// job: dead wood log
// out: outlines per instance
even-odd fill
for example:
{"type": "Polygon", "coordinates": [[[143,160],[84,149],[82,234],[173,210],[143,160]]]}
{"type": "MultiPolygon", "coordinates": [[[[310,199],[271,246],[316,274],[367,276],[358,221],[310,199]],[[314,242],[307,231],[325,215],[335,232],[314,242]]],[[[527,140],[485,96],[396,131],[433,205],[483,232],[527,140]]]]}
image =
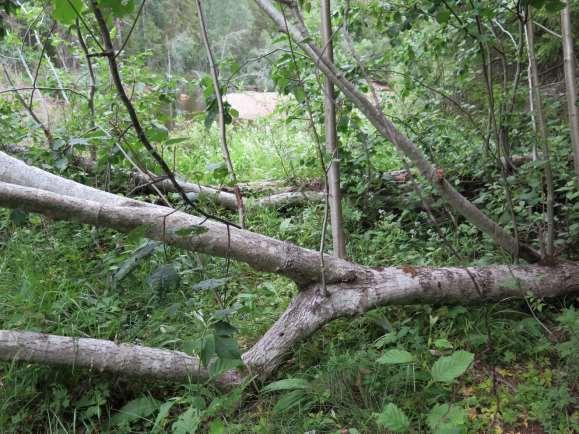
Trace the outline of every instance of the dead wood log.
{"type": "MultiPolygon", "coordinates": [[[[257,270],[277,273],[295,281],[300,291],[286,311],[272,327],[242,358],[250,374],[265,378],[275,371],[295,346],[330,321],[339,317],[357,315],[379,306],[396,303],[480,303],[511,297],[522,297],[529,293],[537,297],[551,297],[574,294],[579,291],[579,263],[562,263],[555,266],[529,265],[525,266],[453,267],[392,267],[373,269],[330,256],[324,258],[323,281],[319,253],[285,242],[233,227],[229,228],[230,242],[227,237],[228,228],[222,223],[209,221],[161,206],[141,202],[94,189],[26,165],[0,153],[0,206],[41,213],[55,218],[110,228],[126,232],[138,227],[146,227],[148,237],[186,249],[222,257],[228,255],[234,259],[248,264],[257,270]],[[181,229],[192,229],[191,235],[179,235],[181,229]]],[[[23,344],[21,353],[14,346],[14,341],[0,341],[0,353],[18,359],[19,354],[26,354],[27,347],[23,344]]],[[[36,358],[29,360],[42,361],[40,353],[34,352],[36,358]]],[[[107,369],[115,371],[115,366],[107,365],[107,369]]],[[[121,365],[117,370],[125,373],[121,365]]],[[[240,378],[238,373],[231,378],[240,378]]]]}
{"type": "MultiPolygon", "coordinates": [[[[203,382],[210,378],[209,371],[202,366],[198,358],[190,356],[182,352],[127,344],[121,344],[106,340],[87,338],[77,338],[30,332],[0,330],[0,360],[42,363],[85,368],[99,372],[110,372],[131,377],[141,377],[167,381],[169,380],[203,382]]],[[[227,388],[242,383],[242,378],[237,371],[231,370],[214,379],[218,385],[227,388]]]]}

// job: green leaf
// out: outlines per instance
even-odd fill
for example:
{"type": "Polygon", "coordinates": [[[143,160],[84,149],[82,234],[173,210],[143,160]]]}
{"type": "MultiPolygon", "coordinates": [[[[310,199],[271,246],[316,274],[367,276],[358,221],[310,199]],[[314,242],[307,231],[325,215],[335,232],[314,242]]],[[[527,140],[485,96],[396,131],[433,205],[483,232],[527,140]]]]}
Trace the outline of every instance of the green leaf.
{"type": "Polygon", "coordinates": [[[225,360],[239,360],[241,357],[241,353],[237,342],[234,338],[230,337],[216,335],[214,336],[215,348],[215,352],[220,359],[225,360]]]}
{"type": "Polygon", "coordinates": [[[54,167],[60,171],[64,171],[68,166],[69,165],[69,161],[68,158],[64,157],[62,157],[55,161],[54,166],[54,167]]]}
{"type": "Polygon", "coordinates": [[[299,378],[291,378],[277,381],[269,384],[262,389],[263,392],[270,392],[286,390],[308,390],[311,386],[308,380],[303,379],[299,378]]]}
{"type": "Polygon", "coordinates": [[[170,412],[171,408],[176,404],[176,400],[171,400],[166,402],[161,405],[153,427],[150,431],[154,434],[165,432],[164,428],[170,412]]]}
{"type": "Polygon", "coordinates": [[[110,10],[115,17],[122,17],[129,14],[134,11],[135,5],[135,0],[99,0],[99,5],[110,10]]]}
{"type": "Polygon", "coordinates": [[[301,103],[305,101],[305,92],[303,88],[301,87],[296,87],[294,90],[294,95],[297,101],[301,103]]]}
{"type": "Polygon", "coordinates": [[[431,370],[432,379],[437,382],[450,383],[466,371],[474,360],[474,354],[464,351],[457,351],[450,356],[442,357],[436,361],[431,370]]]}
{"type": "Polygon", "coordinates": [[[552,0],[545,2],[544,10],[549,14],[555,14],[560,12],[566,6],[564,2],[557,0],[552,0]]]}
{"type": "Polygon", "coordinates": [[[215,336],[212,334],[207,334],[201,338],[197,341],[197,345],[196,352],[204,366],[207,367],[211,359],[215,354],[215,336]]]}
{"type": "Polygon", "coordinates": [[[311,405],[311,403],[308,399],[308,395],[302,390],[292,390],[292,391],[283,395],[278,401],[274,407],[274,412],[279,413],[286,412],[295,408],[295,407],[299,407],[303,411],[307,410],[311,405]]]}
{"type": "Polygon", "coordinates": [[[17,226],[21,226],[28,222],[28,220],[29,214],[25,211],[21,209],[15,208],[17,209],[13,209],[10,213],[10,220],[17,226]]]}
{"type": "Polygon", "coordinates": [[[396,433],[403,433],[408,431],[410,424],[409,420],[402,410],[393,403],[390,403],[386,405],[381,413],[377,414],[377,423],[387,429],[396,433]]]}
{"type": "Polygon", "coordinates": [[[111,418],[111,423],[116,426],[126,426],[133,422],[151,416],[159,407],[160,402],[150,397],[141,397],[130,401],[121,408],[118,413],[111,418]]]}
{"type": "Polygon", "coordinates": [[[445,8],[441,10],[436,16],[437,21],[442,25],[443,25],[447,24],[450,18],[451,14],[449,10],[445,8]]]}
{"type": "Polygon", "coordinates": [[[211,163],[207,165],[207,167],[208,171],[212,173],[213,176],[217,179],[223,179],[228,176],[228,171],[227,167],[224,162],[220,162],[218,163],[211,163]]]}
{"type": "Polygon", "coordinates": [[[180,279],[179,275],[174,265],[170,264],[166,264],[157,268],[147,279],[147,283],[152,290],[157,292],[162,291],[172,291],[176,289],[179,285],[180,279]]]}
{"type": "Polygon", "coordinates": [[[53,0],[53,15],[56,20],[65,25],[73,25],[77,17],[77,12],[81,13],[84,7],[83,0],[53,0]]]}
{"type": "Polygon", "coordinates": [[[215,289],[219,287],[224,286],[229,280],[229,278],[222,278],[218,279],[208,279],[200,282],[192,286],[191,289],[196,291],[205,290],[215,289]]]}
{"type": "Polygon", "coordinates": [[[454,347],[453,346],[447,339],[441,338],[440,339],[436,339],[434,342],[435,347],[439,349],[451,349],[454,347]]]}
{"type": "Polygon", "coordinates": [[[201,422],[201,419],[198,408],[191,407],[180,415],[178,419],[173,423],[172,428],[172,434],[191,434],[196,432],[201,422]]]}
{"type": "Polygon", "coordinates": [[[438,434],[460,434],[465,432],[465,427],[467,420],[467,415],[465,410],[459,406],[446,404],[440,404],[433,407],[427,417],[427,422],[433,433],[438,434]]]}
{"type": "Polygon", "coordinates": [[[404,350],[392,349],[387,351],[378,359],[378,363],[390,365],[397,364],[405,364],[414,362],[415,358],[412,354],[404,350]]]}
{"type": "Polygon", "coordinates": [[[157,122],[153,122],[151,126],[147,131],[147,135],[150,140],[154,142],[163,142],[168,139],[169,135],[168,129],[163,125],[157,122]]]}
{"type": "Polygon", "coordinates": [[[204,233],[208,232],[208,228],[203,226],[197,225],[193,225],[191,226],[186,228],[182,228],[175,231],[175,235],[182,237],[187,237],[195,235],[200,235],[204,233]]]}
{"type": "Polygon", "coordinates": [[[212,421],[209,425],[208,433],[211,434],[227,434],[226,427],[223,423],[223,422],[219,420],[214,420],[216,421],[212,421]]]}
{"type": "Polygon", "coordinates": [[[151,225],[146,224],[144,225],[140,225],[128,232],[127,237],[127,242],[130,243],[136,243],[144,238],[146,233],[151,227],[151,225]]]}
{"type": "Polygon", "coordinates": [[[226,337],[230,337],[237,333],[237,329],[226,321],[221,320],[212,325],[215,331],[215,335],[217,336],[226,337]]]}
{"type": "Polygon", "coordinates": [[[396,332],[389,332],[384,335],[376,340],[373,345],[376,348],[382,348],[387,345],[394,343],[398,340],[398,336],[396,332]]]}
{"type": "Polygon", "coordinates": [[[58,138],[56,139],[50,143],[50,148],[54,150],[59,150],[63,148],[66,144],[66,141],[61,138],[58,138]]]}

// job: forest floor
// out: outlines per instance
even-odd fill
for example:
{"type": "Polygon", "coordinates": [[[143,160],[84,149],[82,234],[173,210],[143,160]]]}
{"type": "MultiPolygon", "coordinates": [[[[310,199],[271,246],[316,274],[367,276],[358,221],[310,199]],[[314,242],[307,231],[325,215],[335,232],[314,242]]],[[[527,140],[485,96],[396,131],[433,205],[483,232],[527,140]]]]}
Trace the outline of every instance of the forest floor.
{"type": "MultiPolygon", "coordinates": [[[[379,422],[391,404],[399,407],[415,432],[462,433],[578,433],[579,313],[573,306],[576,300],[559,299],[548,302],[528,297],[484,306],[387,306],[355,318],[335,321],[299,346],[271,381],[286,380],[268,388],[252,383],[224,394],[209,384],[161,384],[75,369],[28,364],[0,363],[0,433],[126,433],[133,432],[214,433],[388,433],[379,422]],[[474,363],[466,373],[447,385],[433,382],[430,374],[437,360],[460,350],[474,354],[474,363]],[[411,354],[411,363],[392,363],[387,359],[399,350],[411,354]]],[[[284,310],[296,289],[286,278],[256,273],[246,266],[171,248],[161,248],[115,288],[110,277],[144,241],[123,234],[0,210],[0,328],[92,337],[188,351],[215,314],[227,308],[241,350],[248,349],[284,310]],[[172,287],[157,286],[154,276],[165,265],[176,270],[179,279],[172,287]],[[227,285],[211,290],[194,289],[197,282],[227,277],[227,285]]],[[[458,264],[421,211],[404,212],[382,208],[374,215],[367,214],[351,197],[344,202],[349,257],[368,266],[458,264]]],[[[315,158],[303,125],[268,118],[252,123],[237,123],[231,130],[232,155],[240,181],[279,179],[291,182],[316,178],[315,165],[303,163],[315,158]]],[[[253,210],[246,218],[251,230],[318,249],[323,217],[323,205],[313,204],[304,207],[253,210]]],[[[172,134],[192,138],[176,148],[178,172],[194,181],[218,186],[222,180],[210,168],[221,161],[216,128],[208,134],[197,122],[188,122],[172,134]]],[[[504,263],[505,257],[467,225],[460,225],[452,234],[451,244],[474,263],[504,263]]],[[[399,158],[387,153],[377,162],[384,171],[400,168],[399,158]]],[[[75,173],[76,179],[90,181],[90,177],[75,173]]]]}

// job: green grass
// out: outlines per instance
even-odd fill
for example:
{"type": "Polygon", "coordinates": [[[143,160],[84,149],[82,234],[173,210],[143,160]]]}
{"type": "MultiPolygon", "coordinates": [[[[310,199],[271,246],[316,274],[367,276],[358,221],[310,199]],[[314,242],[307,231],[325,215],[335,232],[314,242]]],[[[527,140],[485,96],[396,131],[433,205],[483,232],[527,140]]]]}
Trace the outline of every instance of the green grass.
{"type": "MultiPolygon", "coordinates": [[[[178,426],[198,427],[197,432],[256,433],[298,433],[387,432],[376,416],[391,402],[405,412],[415,432],[428,432],[426,416],[435,404],[452,403],[465,412],[464,424],[458,432],[506,432],[526,424],[541,426],[547,432],[571,433],[579,427],[576,397],[579,314],[572,306],[573,300],[557,300],[548,306],[539,300],[516,300],[485,307],[433,306],[382,307],[357,318],[338,319],[298,346],[271,381],[295,378],[305,389],[267,392],[253,385],[224,394],[207,385],[150,383],[77,369],[18,363],[0,363],[0,432],[111,432],[178,432],[178,426]],[[450,385],[430,381],[430,368],[439,359],[457,349],[474,353],[476,365],[450,385]],[[415,359],[412,365],[386,365],[378,362],[383,353],[395,347],[410,352],[415,359]],[[140,417],[129,418],[120,411],[127,405],[139,407],[140,417]],[[497,371],[495,389],[492,379],[493,366],[497,371]]],[[[73,336],[87,336],[186,351],[205,331],[203,321],[224,307],[235,310],[229,321],[239,330],[235,336],[242,350],[249,348],[281,314],[296,291],[294,284],[279,276],[256,273],[243,264],[231,264],[229,286],[211,291],[192,291],[194,283],[225,276],[226,261],[170,248],[160,249],[114,289],[110,276],[144,240],[130,241],[126,235],[33,216],[16,225],[8,211],[0,211],[0,328],[30,330],[73,336]],[[151,274],[168,263],[177,270],[180,282],[173,288],[157,288],[149,282],[151,274]]],[[[502,263],[508,260],[466,223],[447,230],[442,240],[422,211],[396,212],[385,208],[373,218],[350,197],[345,208],[349,255],[354,260],[373,266],[410,264],[439,265],[460,263],[448,250],[448,242],[470,263],[502,263]]],[[[231,131],[231,150],[240,180],[303,179],[317,175],[313,146],[303,126],[266,120],[251,124],[238,124],[231,131]]],[[[247,216],[249,229],[312,248],[318,248],[324,207],[316,205],[301,208],[255,210],[247,216]]],[[[191,142],[179,144],[176,159],[181,174],[204,183],[219,183],[206,165],[221,161],[215,128],[208,135],[203,126],[192,122],[173,135],[191,137],[191,142]]],[[[387,152],[377,155],[375,165],[396,168],[397,158],[387,152]]]]}
{"type": "MultiPolygon", "coordinates": [[[[296,181],[320,177],[320,170],[311,163],[315,157],[315,144],[312,140],[304,122],[287,123],[281,120],[267,118],[251,122],[241,121],[228,128],[228,143],[237,178],[241,182],[267,180],[296,181]]],[[[215,122],[209,130],[200,122],[192,121],[171,134],[176,137],[188,137],[187,141],[179,145],[176,155],[176,159],[178,171],[195,181],[207,184],[218,184],[223,180],[210,169],[211,165],[219,165],[223,162],[218,130],[215,122]]]]}

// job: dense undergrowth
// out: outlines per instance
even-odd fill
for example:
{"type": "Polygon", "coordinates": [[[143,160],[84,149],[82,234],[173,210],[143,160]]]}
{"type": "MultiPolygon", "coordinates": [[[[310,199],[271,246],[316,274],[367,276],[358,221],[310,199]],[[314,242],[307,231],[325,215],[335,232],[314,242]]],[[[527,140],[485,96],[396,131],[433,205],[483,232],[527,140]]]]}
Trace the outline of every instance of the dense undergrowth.
{"type": "MultiPolygon", "coordinates": [[[[186,432],[197,426],[199,432],[223,433],[246,432],[383,432],[379,417],[390,402],[403,410],[412,427],[419,432],[437,426],[431,414],[435,405],[446,432],[522,432],[526,430],[571,433],[579,427],[576,409],[579,317],[572,300],[560,299],[548,304],[537,299],[505,300],[489,306],[414,306],[381,308],[359,318],[335,321],[299,347],[273,380],[286,380],[269,389],[253,383],[224,394],[211,385],[147,383],[79,369],[3,363],[0,368],[0,426],[3,432],[186,432]],[[459,350],[475,353],[474,365],[463,376],[449,385],[432,382],[431,369],[437,358],[459,350]],[[385,357],[396,349],[410,353],[412,363],[390,364],[385,357]]],[[[296,289],[290,281],[271,275],[257,274],[245,266],[171,248],[161,248],[116,287],[110,276],[145,240],[105,230],[99,230],[2,210],[0,222],[0,322],[5,329],[33,330],[72,336],[86,336],[189,351],[191,342],[203,335],[213,314],[229,308],[229,320],[238,329],[235,337],[242,351],[258,339],[283,310],[296,289]],[[177,280],[159,286],[153,277],[160,268],[169,266],[176,271],[177,280]],[[213,289],[194,289],[197,282],[229,277],[227,284],[213,289]]],[[[507,259],[471,227],[459,222],[457,228],[436,230],[425,212],[415,209],[403,212],[381,207],[373,214],[364,212],[356,201],[348,198],[345,213],[350,258],[370,266],[431,264],[504,263],[507,259]],[[459,252],[459,259],[448,246],[459,252]]],[[[238,126],[232,130],[232,153],[239,161],[240,179],[304,179],[316,172],[286,173],[282,163],[308,168],[299,161],[311,157],[300,130],[273,120],[238,126]],[[267,130],[277,128],[274,139],[267,130]]],[[[324,206],[313,205],[301,208],[253,211],[248,217],[248,228],[313,248],[318,248],[324,206]]],[[[188,134],[204,158],[189,159],[186,145],[179,145],[180,172],[193,179],[206,165],[220,161],[215,137],[189,123],[179,134],[188,134]]],[[[399,162],[395,157],[378,163],[395,168],[399,162]]],[[[219,183],[210,176],[198,181],[219,183]]]]}
{"type": "MultiPolygon", "coordinates": [[[[341,433],[431,432],[440,433],[573,433],[579,431],[579,314],[576,297],[545,301],[531,296],[480,306],[440,305],[386,306],[360,316],[333,321],[296,348],[268,384],[249,383],[225,393],[211,384],[176,384],[121,377],[84,369],[0,362],[0,433],[341,433]]],[[[361,1],[335,7],[333,20],[341,29],[346,19],[362,64],[353,64],[351,51],[337,35],[335,58],[345,77],[367,92],[366,73],[389,86],[379,97],[384,111],[462,193],[501,225],[537,249],[545,230],[544,158],[501,174],[498,138],[504,140],[511,155],[528,156],[538,143],[530,112],[522,57],[523,34],[513,10],[532,3],[537,20],[556,30],[559,2],[540,0],[525,2],[422,2],[361,1]],[[490,91],[483,83],[484,49],[500,57],[503,67],[493,60],[490,91]],[[499,125],[493,126],[488,113],[496,114],[499,125]],[[477,30],[475,17],[486,25],[477,30]],[[514,198],[511,211],[507,192],[514,198]]],[[[273,274],[257,273],[244,264],[161,246],[120,283],[113,276],[146,241],[136,233],[126,234],[0,209],[0,328],[104,339],[183,351],[201,356],[221,319],[234,326],[220,343],[233,359],[256,342],[282,313],[297,290],[293,282],[273,274]]],[[[450,211],[414,169],[407,182],[397,182],[390,172],[406,167],[392,145],[379,135],[342,94],[337,95],[344,215],[349,259],[371,267],[511,264],[517,262],[456,213],[450,211]]],[[[269,23],[242,2],[229,1],[230,8],[211,1],[212,32],[234,31],[231,46],[223,44],[219,68],[227,91],[255,86],[288,95],[274,115],[252,122],[235,121],[228,125],[229,147],[240,182],[276,180],[299,189],[324,184],[308,115],[323,136],[323,92],[316,67],[279,36],[270,34],[269,23]],[[249,40],[239,31],[241,9],[252,23],[249,40]]],[[[206,68],[189,1],[159,0],[143,16],[119,61],[122,78],[146,132],[173,170],[194,183],[217,186],[230,184],[221,156],[211,79],[198,71],[206,68]],[[177,94],[203,92],[208,111],[194,115],[179,113],[171,131],[177,94]],[[170,41],[169,54],[160,51],[170,41]]],[[[133,167],[125,156],[159,174],[159,169],[132,132],[130,121],[111,87],[105,57],[93,56],[97,85],[93,118],[85,99],[72,93],[66,106],[56,90],[44,90],[45,102],[37,94],[30,103],[52,132],[51,142],[12,97],[0,99],[0,145],[21,144],[29,150],[22,158],[40,167],[84,183],[127,195],[134,189],[127,174],[133,167]],[[97,170],[89,174],[74,166],[74,157],[96,150],[97,170]]],[[[542,81],[555,89],[544,100],[555,195],[554,240],[556,260],[579,260],[579,193],[574,184],[567,122],[560,93],[560,41],[537,29],[537,52],[542,81]]],[[[250,230],[319,250],[324,214],[322,203],[291,207],[253,209],[245,216],[250,230]]],[[[25,36],[36,25],[48,33],[52,20],[37,20],[45,11],[45,2],[29,1],[29,12],[13,11],[0,47],[18,85],[29,85],[19,58],[40,63],[41,53],[25,36]]],[[[50,74],[39,68],[42,84],[79,89],[88,83],[84,56],[68,23],[59,23],[47,50],[50,58],[62,53],[65,65],[50,74]]],[[[313,7],[305,13],[307,25],[318,26],[317,2],[300,1],[313,7]]],[[[234,220],[236,216],[202,201],[205,211],[234,220]]],[[[84,36],[92,51],[99,51],[89,32],[84,36]]],[[[52,1],[55,10],[66,8],[69,2],[52,1]]],[[[102,1],[116,10],[118,3],[102,1]]],[[[157,201],[153,195],[138,198],[157,201]]]]}

